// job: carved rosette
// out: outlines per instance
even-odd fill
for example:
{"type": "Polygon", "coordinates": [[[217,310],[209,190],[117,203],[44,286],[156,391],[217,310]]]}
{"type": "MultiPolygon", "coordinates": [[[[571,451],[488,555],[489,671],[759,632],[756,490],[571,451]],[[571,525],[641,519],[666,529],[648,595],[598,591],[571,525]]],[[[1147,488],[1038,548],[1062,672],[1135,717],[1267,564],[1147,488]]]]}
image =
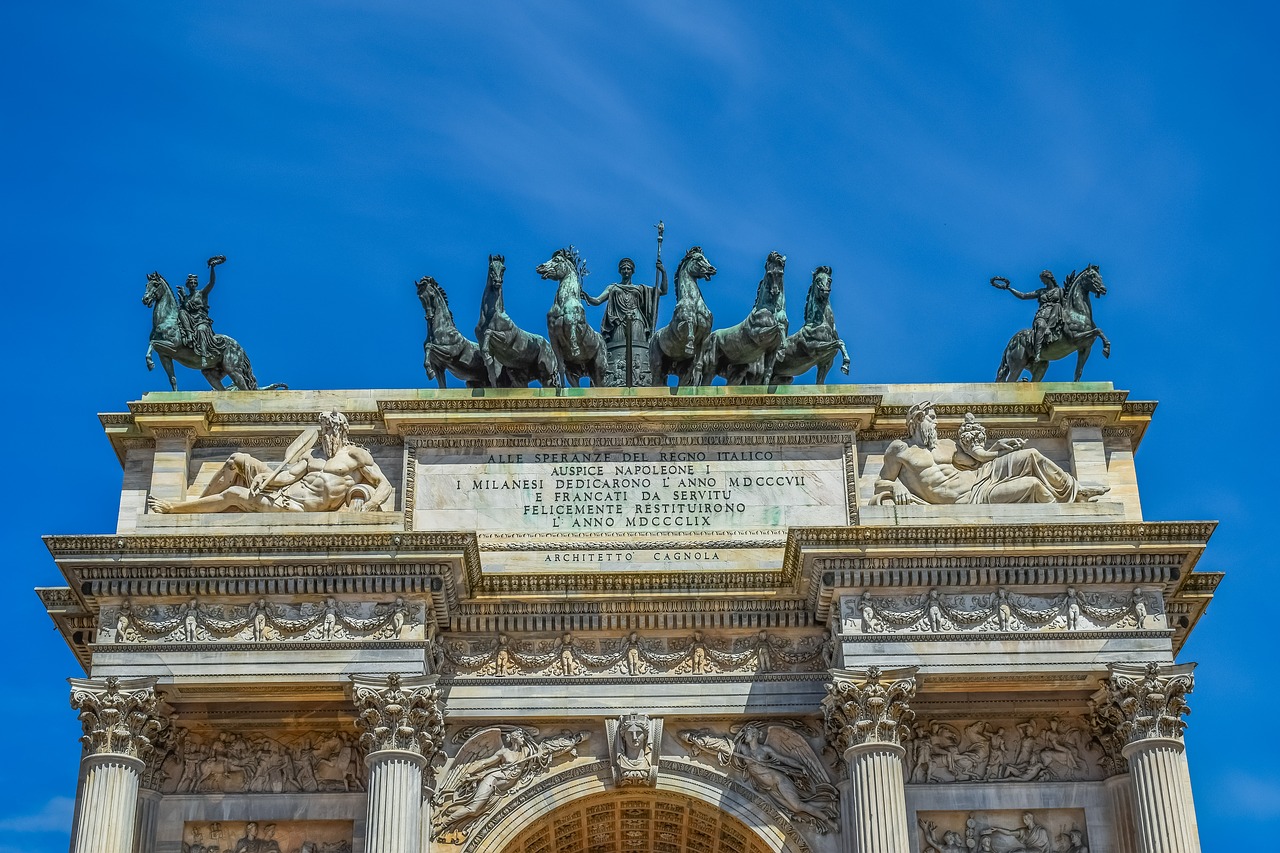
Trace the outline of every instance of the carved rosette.
{"type": "Polygon", "coordinates": [[[1164,667],[1152,662],[1144,667],[1115,664],[1110,667],[1110,675],[1094,695],[1092,722],[1115,770],[1120,773],[1124,768],[1123,749],[1130,744],[1149,739],[1181,740],[1186,724],[1182,717],[1190,710],[1185,698],[1193,689],[1194,681],[1192,674],[1194,664],[1164,667]]]}
{"type": "Polygon", "coordinates": [[[853,747],[864,744],[889,744],[900,747],[904,739],[910,736],[910,725],[915,716],[908,706],[916,691],[915,667],[884,671],[877,667],[871,667],[864,671],[831,670],[832,679],[826,686],[828,694],[822,701],[827,740],[840,756],[853,747]]]}
{"type": "Polygon", "coordinates": [[[110,677],[104,680],[90,679],[69,679],[71,686],[70,705],[78,712],[83,730],[81,739],[86,755],[121,755],[145,761],[151,756],[162,733],[168,727],[167,708],[155,691],[155,678],[121,679],[110,677]]]}
{"type": "Polygon", "coordinates": [[[444,738],[444,709],[435,676],[428,676],[403,679],[393,673],[384,679],[353,676],[350,694],[357,710],[356,723],[362,733],[360,741],[368,754],[388,749],[420,754],[428,763],[442,746],[444,738]]]}

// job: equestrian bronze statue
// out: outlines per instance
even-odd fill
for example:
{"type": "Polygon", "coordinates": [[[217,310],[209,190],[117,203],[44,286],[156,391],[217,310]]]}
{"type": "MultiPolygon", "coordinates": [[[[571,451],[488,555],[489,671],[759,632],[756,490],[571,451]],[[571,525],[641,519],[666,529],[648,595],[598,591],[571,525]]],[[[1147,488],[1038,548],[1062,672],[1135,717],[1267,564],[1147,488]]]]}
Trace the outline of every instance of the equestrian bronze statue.
{"type": "Polygon", "coordinates": [[[1051,361],[1063,358],[1074,352],[1077,357],[1074,381],[1079,381],[1095,340],[1101,340],[1104,358],[1110,355],[1110,342],[1093,321],[1090,295],[1103,296],[1107,292],[1097,265],[1091,264],[1078,274],[1072,271],[1060,289],[1050,271],[1041,272],[1042,287],[1036,291],[1023,292],[1013,289],[1008,279],[998,276],[991,279],[992,286],[1009,292],[1023,300],[1036,299],[1039,305],[1031,328],[1022,329],[1013,335],[1005,349],[996,376],[998,382],[1018,381],[1024,371],[1029,372],[1031,382],[1041,381],[1051,361]]]}
{"type": "MultiPolygon", "coordinates": [[[[201,289],[196,274],[188,276],[184,290],[177,294],[158,271],[149,273],[142,303],[153,309],[152,328],[145,360],[148,371],[155,368],[152,352],[157,355],[174,391],[178,388],[172,362],[200,371],[214,390],[259,390],[248,356],[239,343],[229,336],[213,333],[208,304],[208,298],[215,284],[217,266],[225,262],[225,257],[219,255],[208,259],[209,282],[201,289]],[[223,382],[228,377],[232,384],[229,389],[223,382]]],[[[261,390],[281,389],[288,387],[280,382],[261,390]]]]}
{"type": "Polygon", "coordinates": [[[708,384],[716,376],[723,376],[729,385],[767,385],[771,380],[777,353],[788,332],[783,276],[786,257],[776,252],[770,252],[765,263],[765,274],[758,286],[755,303],[749,316],[733,327],[712,331],[702,350],[700,384],[708,384]]]}

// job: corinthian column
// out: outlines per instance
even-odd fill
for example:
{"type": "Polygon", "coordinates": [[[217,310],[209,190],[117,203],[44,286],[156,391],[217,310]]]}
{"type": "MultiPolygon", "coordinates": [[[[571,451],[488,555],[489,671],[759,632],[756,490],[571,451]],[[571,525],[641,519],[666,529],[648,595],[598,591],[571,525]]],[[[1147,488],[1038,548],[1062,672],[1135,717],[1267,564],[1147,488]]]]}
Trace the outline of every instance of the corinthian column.
{"type": "Polygon", "coordinates": [[[423,771],[444,741],[444,715],[435,676],[402,679],[395,674],[382,678],[353,676],[350,694],[357,711],[356,723],[362,731],[361,742],[365,749],[369,774],[365,853],[421,853],[423,825],[429,826],[429,815],[423,815],[428,806],[422,800],[423,771]]]}
{"type": "Polygon", "coordinates": [[[1094,696],[1094,724],[1104,745],[1128,765],[1132,804],[1139,853],[1200,853],[1200,844],[1183,741],[1184,716],[1189,710],[1184,697],[1193,689],[1192,664],[1166,667],[1153,664],[1142,666],[1111,665],[1110,676],[1094,696]]]}
{"type": "Polygon", "coordinates": [[[79,792],[78,817],[74,830],[71,853],[133,853],[138,807],[139,779],[154,748],[154,741],[167,726],[163,704],[155,692],[153,678],[123,680],[108,678],[104,680],[71,678],[71,706],[78,711],[83,730],[82,785],[79,792]]]}
{"type": "Polygon", "coordinates": [[[914,715],[907,704],[915,695],[915,667],[882,672],[877,666],[863,671],[833,669],[822,705],[828,742],[843,756],[849,777],[842,785],[842,831],[852,853],[909,853],[909,846],[904,784],[902,739],[908,734],[914,715]]]}

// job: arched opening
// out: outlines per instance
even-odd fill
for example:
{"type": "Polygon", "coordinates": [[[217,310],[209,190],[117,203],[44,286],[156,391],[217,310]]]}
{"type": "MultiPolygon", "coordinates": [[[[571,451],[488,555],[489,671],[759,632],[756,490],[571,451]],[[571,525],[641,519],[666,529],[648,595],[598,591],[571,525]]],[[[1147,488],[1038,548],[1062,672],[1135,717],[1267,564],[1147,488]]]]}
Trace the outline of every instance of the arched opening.
{"type": "Polygon", "coordinates": [[[654,790],[599,793],[568,802],[542,815],[502,848],[502,853],[775,853],[777,848],[766,841],[739,818],[711,803],[675,792],[654,790]]]}

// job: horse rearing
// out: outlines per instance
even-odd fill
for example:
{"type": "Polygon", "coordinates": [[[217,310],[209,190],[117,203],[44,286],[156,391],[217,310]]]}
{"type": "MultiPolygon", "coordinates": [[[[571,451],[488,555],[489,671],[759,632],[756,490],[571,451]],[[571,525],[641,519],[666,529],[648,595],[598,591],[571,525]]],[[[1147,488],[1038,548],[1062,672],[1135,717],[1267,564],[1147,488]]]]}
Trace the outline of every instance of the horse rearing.
{"type": "Polygon", "coordinates": [[[1043,343],[1040,360],[1032,362],[1029,357],[1033,341],[1032,329],[1024,328],[1013,335],[1005,348],[996,376],[998,382],[1017,382],[1023,371],[1029,371],[1031,382],[1041,381],[1051,361],[1065,357],[1075,351],[1077,358],[1074,381],[1079,381],[1095,340],[1102,340],[1104,357],[1110,357],[1110,343],[1106,336],[1094,323],[1089,295],[1104,296],[1107,291],[1097,265],[1091,264],[1078,274],[1074,271],[1065,279],[1060,322],[1043,343]]]}
{"type": "Polygon", "coordinates": [[[543,278],[558,282],[556,298],[547,316],[550,345],[555,358],[562,387],[576,387],[583,376],[588,376],[593,387],[603,386],[607,363],[605,343],[601,334],[589,326],[586,317],[581,280],[587,271],[577,251],[571,246],[556,251],[551,258],[536,267],[536,272],[543,278]]]}
{"type": "Polygon", "coordinates": [[[814,271],[805,306],[804,324],[798,332],[787,337],[779,349],[774,363],[771,382],[779,384],[789,384],[799,375],[816,366],[817,370],[816,384],[823,384],[838,351],[843,356],[841,369],[846,375],[849,371],[850,360],[846,346],[836,331],[834,315],[830,302],[832,277],[830,266],[819,266],[814,271]]]}
{"type": "Polygon", "coordinates": [[[417,294],[423,307],[427,326],[427,336],[424,342],[424,368],[429,379],[436,379],[440,389],[446,388],[446,371],[451,372],[470,387],[486,387],[489,383],[488,372],[478,345],[464,336],[456,327],[444,290],[432,276],[425,276],[417,282],[417,294]]]}
{"type": "MultiPolygon", "coordinates": [[[[155,368],[151,352],[156,353],[174,391],[178,390],[173,364],[174,360],[186,367],[200,371],[214,390],[229,390],[223,383],[223,379],[229,377],[237,390],[259,390],[248,356],[239,343],[229,336],[220,334],[215,335],[221,354],[220,360],[212,367],[202,368],[200,356],[182,340],[178,317],[179,311],[177,300],[170,285],[158,272],[149,273],[142,303],[153,308],[152,328],[146,358],[148,370],[155,368]]],[[[275,383],[262,390],[269,390],[287,387],[281,383],[275,383]]]]}
{"type": "Polygon", "coordinates": [[[479,320],[476,330],[477,341],[487,372],[490,385],[494,387],[527,387],[530,382],[536,380],[545,387],[558,387],[559,381],[555,358],[547,339],[519,328],[504,310],[503,287],[505,264],[503,256],[494,254],[489,257],[488,276],[482,300],[479,320]]]}
{"type": "Polygon", "coordinates": [[[708,380],[717,375],[723,376],[729,385],[768,384],[771,380],[777,352],[787,334],[788,322],[785,307],[784,276],[785,256],[772,251],[766,260],[764,277],[759,283],[754,307],[749,316],[733,327],[713,331],[708,337],[701,354],[703,379],[708,380]]]}
{"type": "Polygon", "coordinates": [[[670,373],[677,375],[677,385],[700,385],[702,381],[702,362],[699,356],[711,329],[713,316],[702,296],[698,283],[699,279],[711,280],[717,269],[707,261],[699,246],[689,248],[677,267],[675,275],[676,303],[670,323],[656,331],[650,344],[650,361],[653,385],[664,386],[670,373]]]}

